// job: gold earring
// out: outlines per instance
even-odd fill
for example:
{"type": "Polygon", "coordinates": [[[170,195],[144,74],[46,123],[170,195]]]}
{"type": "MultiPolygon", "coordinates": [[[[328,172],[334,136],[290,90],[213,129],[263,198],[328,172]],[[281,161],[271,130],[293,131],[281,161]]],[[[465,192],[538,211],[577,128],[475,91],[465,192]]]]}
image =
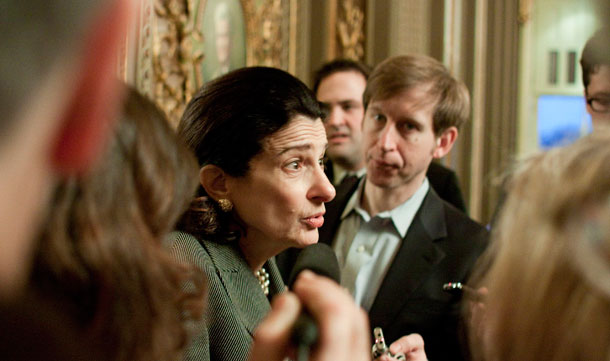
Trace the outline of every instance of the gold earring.
{"type": "Polygon", "coordinates": [[[219,206],[222,211],[226,213],[231,211],[233,207],[233,203],[228,199],[219,199],[218,202],[219,206]]]}

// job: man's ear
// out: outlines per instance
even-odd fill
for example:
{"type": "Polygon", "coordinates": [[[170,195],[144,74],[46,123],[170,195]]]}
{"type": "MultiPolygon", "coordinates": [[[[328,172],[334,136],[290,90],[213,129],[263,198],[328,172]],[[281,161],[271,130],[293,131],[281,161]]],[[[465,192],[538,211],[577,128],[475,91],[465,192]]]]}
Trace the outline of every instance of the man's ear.
{"type": "Polygon", "coordinates": [[[433,157],[438,159],[444,156],[449,153],[458,136],[458,129],[453,126],[444,130],[436,139],[437,144],[433,152],[433,157]]]}
{"type": "Polygon", "coordinates": [[[89,32],[85,34],[77,63],[76,74],[76,84],[67,106],[52,150],[53,164],[57,171],[66,174],[80,173],[88,169],[101,152],[116,120],[122,96],[121,83],[117,80],[116,63],[120,45],[125,36],[132,9],[129,1],[115,0],[92,21],[89,32]]]}
{"type": "Polygon", "coordinates": [[[199,174],[200,179],[200,183],[210,197],[217,201],[221,199],[228,198],[229,191],[227,185],[227,177],[225,173],[222,169],[215,165],[208,164],[202,167],[199,174]]]}

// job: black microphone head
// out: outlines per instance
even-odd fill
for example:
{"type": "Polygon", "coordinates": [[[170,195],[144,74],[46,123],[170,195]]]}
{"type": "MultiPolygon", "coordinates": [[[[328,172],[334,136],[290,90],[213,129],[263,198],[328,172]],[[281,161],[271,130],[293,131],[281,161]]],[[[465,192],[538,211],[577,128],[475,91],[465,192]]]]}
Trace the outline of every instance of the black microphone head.
{"type": "Polygon", "coordinates": [[[340,284],[340,272],[338,262],[335,254],[331,247],[326,244],[320,243],[316,243],[302,249],[297,258],[290,274],[288,283],[289,287],[292,287],[299,273],[304,270],[307,269],[319,275],[327,277],[340,284]]]}

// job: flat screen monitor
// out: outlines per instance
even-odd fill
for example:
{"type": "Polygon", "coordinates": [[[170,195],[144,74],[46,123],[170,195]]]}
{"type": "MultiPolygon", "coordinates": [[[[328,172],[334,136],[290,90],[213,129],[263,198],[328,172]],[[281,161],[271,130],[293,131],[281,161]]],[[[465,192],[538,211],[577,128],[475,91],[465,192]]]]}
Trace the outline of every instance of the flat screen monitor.
{"type": "Polygon", "coordinates": [[[543,149],[570,144],[577,139],[590,132],[592,128],[590,115],[586,111],[585,100],[583,96],[560,95],[542,95],[538,97],[537,108],[538,145],[543,149]]]}

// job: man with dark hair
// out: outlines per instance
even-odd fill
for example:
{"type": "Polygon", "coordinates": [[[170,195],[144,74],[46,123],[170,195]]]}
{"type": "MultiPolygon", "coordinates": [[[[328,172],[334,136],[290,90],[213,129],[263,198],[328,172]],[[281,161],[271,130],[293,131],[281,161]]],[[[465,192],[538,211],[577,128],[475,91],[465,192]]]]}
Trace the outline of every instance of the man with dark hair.
{"type": "Polygon", "coordinates": [[[580,62],[581,63],[584,89],[585,96],[587,104],[586,109],[591,116],[594,129],[601,126],[610,126],[610,27],[604,27],[595,32],[593,36],[588,40],[583,50],[580,62]]]}
{"type": "MultiPolygon", "coordinates": [[[[313,91],[327,113],[325,124],[329,145],[327,150],[326,173],[332,183],[338,186],[344,181],[353,182],[364,175],[366,171],[364,155],[362,148],[362,121],[364,117],[364,109],[362,97],[370,71],[369,67],[359,62],[345,59],[337,59],[323,65],[314,75],[313,91]]],[[[431,163],[427,175],[431,185],[440,196],[465,213],[466,207],[455,172],[437,163],[431,163]]]]}
{"type": "Polygon", "coordinates": [[[366,65],[355,61],[344,59],[338,59],[325,64],[315,73],[313,90],[318,100],[326,113],[326,117],[324,121],[328,142],[326,169],[326,173],[333,184],[338,185],[347,177],[352,176],[361,177],[365,171],[365,165],[362,150],[362,136],[361,127],[364,111],[362,97],[370,70],[366,65]]]}
{"type": "Polygon", "coordinates": [[[469,94],[464,84],[453,78],[441,63],[427,56],[414,55],[390,58],[378,65],[369,78],[363,97],[365,112],[362,128],[364,157],[367,171],[365,177],[355,184],[338,187],[336,199],[327,204],[326,222],[320,230],[320,242],[331,244],[337,255],[342,272],[342,283],[369,314],[371,327],[382,327],[386,340],[392,342],[407,334],[418,333],[423,336],[426,352],[432,360],[460,360],[462,356],[458,332],[461,296],[442,291],[445,283],[466,281],[475,262],[487,244],[488,233],[483,227],[441,199],[430,185],[426,173],[433,159],[445,156],[451,149],[458,135],[458,129],[469,117],[469,94]]]}

